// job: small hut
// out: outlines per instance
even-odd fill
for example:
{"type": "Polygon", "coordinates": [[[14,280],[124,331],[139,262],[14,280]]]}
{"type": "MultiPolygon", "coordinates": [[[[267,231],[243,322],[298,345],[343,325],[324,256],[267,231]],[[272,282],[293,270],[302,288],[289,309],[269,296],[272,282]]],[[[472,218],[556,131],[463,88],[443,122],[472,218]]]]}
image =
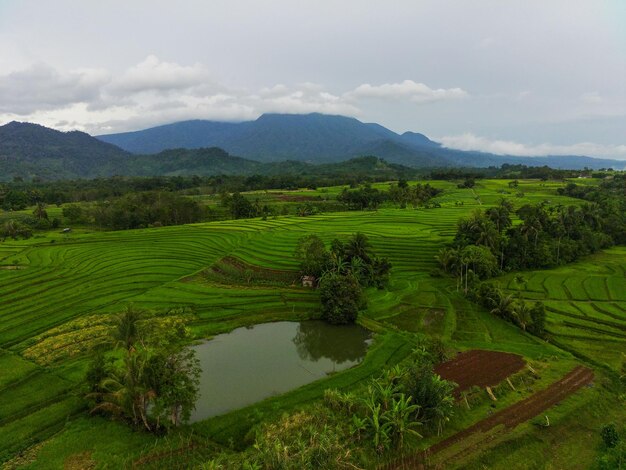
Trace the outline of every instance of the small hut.
{"type": "Polygon", "coordinates": [[[316,284],[316,280],[315,276],[305,275],[306,276],[302,276],[302,286],[305,287],[314,288],[316,284]]]}

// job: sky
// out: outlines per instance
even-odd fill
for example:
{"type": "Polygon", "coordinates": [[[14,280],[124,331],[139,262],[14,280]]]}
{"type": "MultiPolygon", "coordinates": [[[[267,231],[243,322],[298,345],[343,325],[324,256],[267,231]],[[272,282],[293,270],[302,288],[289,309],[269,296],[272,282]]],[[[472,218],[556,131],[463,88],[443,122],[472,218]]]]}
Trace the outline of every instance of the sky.
{"type": "Polygon", "coordinates": [[[186,0],[168,1],[0,0],[0,125],[13,120],[35,122],[61,130],[81,129],[94,135],[135,130],[187,119],[238,121],[255,119],[266,112],[342,114],[367,122],[377,122],[397,132],[419,131],[451,148],[517,155],[575,154],[626,159],[626,1],[620,0],[455,0],[411,1],[328,0],[186,0]]]}

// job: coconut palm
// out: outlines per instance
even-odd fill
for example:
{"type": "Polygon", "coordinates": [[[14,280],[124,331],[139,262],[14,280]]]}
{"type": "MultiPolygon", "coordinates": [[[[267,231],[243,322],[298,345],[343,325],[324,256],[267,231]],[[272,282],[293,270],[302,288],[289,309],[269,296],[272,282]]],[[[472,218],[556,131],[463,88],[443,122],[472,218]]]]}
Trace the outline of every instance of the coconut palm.
{"type": "Polygon", "coordinates": [[[144,367],[146,363],[144,355],[140,354],[127,354],[124,359],[124,366],[121,371],[102,381],[101,388],[105,391],[95,394],[100,402],[92,409],[92,413],[99,411],[106,411],[114,415],[128,417],[136,425],[143,424],[147,430],[152,430],[148,418],[148,406],[155,393],[145,385],[143,378],[144,367]]]}
{"type": "Polygon", "coordinates": [[[122,347],[128,351],[132,351],[134,349],[134,345],[139,338],[139,323],[144,313],[134,308],[133,305],[128,305],[123,312],[115,316],[115,327],[112,333],[113,342],[115,343],[115,347],[122,347]]]}
{"type": "Polygon", "coordinates": [[[525,331],[529,323],[532,321],[529,307],[528,307],[527,303],[522,300],[520,300],[514,304],[511,312],[514,321],[525,331]]]}
{"type": "Polygon", "coordinates": [[[367,237],[365,234],[358,232],[346,243],[345,248],[345,253],[347,258],[351,259],[355,257],[361,258],[365,262],[369,264],[370,260],[369,249],[370,251],[371,246],[367,237]]]}
{"type": "Polygon", "coordinates": [[[491,310],[491,314],[493,314],[502,318],[506,318],[510,317],[512,311],[513,301],[513,295],[509,295],[505,296],[502,296],[498,299],[491,299],[497,306],[491,310]]]}

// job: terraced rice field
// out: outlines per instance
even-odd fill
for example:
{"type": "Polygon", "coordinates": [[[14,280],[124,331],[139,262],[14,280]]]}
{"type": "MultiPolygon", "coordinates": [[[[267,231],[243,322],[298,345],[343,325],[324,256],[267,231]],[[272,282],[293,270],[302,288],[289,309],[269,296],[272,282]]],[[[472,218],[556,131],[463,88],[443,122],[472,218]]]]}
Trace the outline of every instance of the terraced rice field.
{"type": "MultiPolygon", "coordinates": [[[[23,242],[0,242],[0,377],[0,462],[60,430],[68,419],[84,412],[80,388],[87,361],[80,348],[68,348],[68,343],[79,341],[72,334],[95,335],[99,320],[129,304],[160,311],[183,306],[193,315],[192,328],[197,337],[205,337],[252,323],[317,316],[320,302],[316,292],[291,283],[236,282],[232,277],[202,276],[205,271],[228,260],[230,265],[249,266],[254,272],[295,272],[297,267],[292,255],[299,238],[314,232],[327,242],[363,231],[368,236],[376,252],[390,259],[393,268],[388,290],[368,290],[368,307],[361,322],[381,334],[362,365],[325,380],[241,411],[194,425],[197,432],[225,444],[235,437],[241,437],[266,413],[273,413],[320,397],[326,387],[349,388],[408,356],[414,344],[414,331],[441,338],[455,348],[505,351],[531,358],[568,355],[493,317],[455,292],[452,280],[430,277],[438,250],[452,239],[457,221],[476,208],[495,204],[502,196],[511,198],[516,206],[537,199],[556,200],[553,187],[542,187],[538,182],[519,182],[527,187],[524,198],[509,193],[505,182],[482,182],[472,190],[458,190],[452,182],[431,182],[446,190],[438,200],[442,207],[435,209],[384,209],[374,212],[329,213],[315,216],[230,221],[120,232],[61,235],[53,233],[23,242]],[[30,353],[38,347],[48,352],[46,359],[30,353]]],[[[617,353],[602,351],[602,342],[610,342],[623,352],[626,291],[623,286],[625,248],[608,252],[589,262],[550,272],[529,273],[524,297],[545,299],[549,310],[549,331],[557,340],[572,349],[616,365],[617,353]]],[[[511,291],[517,291],[511,278],[502,279],[511,291]]],[[[340,188],[330,188],[320,194],[331,194],[340,188]]]]}
{"type": "Polygon", "coordinates": [[[626,247],[617,247],[589,257],[583,261],[559,268],[546,271],[531,271],[524,274],[526,282],[518,285],[513,276],[502,277],[501,284],[511,293],[519,293],[525,298],[530,300],[537,299],[543,301],[547,310],[547,330],[553,342],[591,361],[617,370],[621,367],[622,355],[626,353],[626,247]]]}

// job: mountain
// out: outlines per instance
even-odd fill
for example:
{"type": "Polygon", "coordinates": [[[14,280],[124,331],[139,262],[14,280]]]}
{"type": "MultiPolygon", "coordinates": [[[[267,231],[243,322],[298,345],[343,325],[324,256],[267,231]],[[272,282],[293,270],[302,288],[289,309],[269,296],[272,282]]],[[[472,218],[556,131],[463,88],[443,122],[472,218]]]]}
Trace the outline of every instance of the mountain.
{"type": "Polygon", "coordinates": [[[547,165],[557,168],[581,169],[587,166],[591,168],[613,167],[624,168],[624,162],[579,156],[522,157],[497,155],[481,152],[472,152],[449,149],[419,133],[409,132],[400,135],[378,124],[362,122],[354,118],[313,113],[304,115],[292,114],[265,114],[253,121],[233,123],[197,120],[180,122],[139,131],[98,136],[101,140],[118,146],[132,153],[155,153],[168,148],[196,148],[216,146],[241,157],[265,162],[290,160],[318,163],[343,161],[357,156],[375,155],[390,162],[417,168],[424,167],[449,167],[453,166],[476,167],[500,166],[504,163],[538,166],[547,165]]]}
{"type": "Polygon", "coordinates": [[[386,162],[375,157],[361,157],[342,162],[316,165],[300,161],[260,162],[233,156],[220,148],[170,149],[154,154],[133,154],[81,132],[61,132],[35,124],[13,122],[0,127],[0,181],[11,179],[14,175],[29,178],[37,176],[46,179],[63,179],[103,177],[117,175],[133,176],[222,175],[302,175],[374,175],[395,179],[417,174],[414,169],[386,162]]]}
{"type": "Polygon", "coordinates": [[[313,113],[304,115],[290,114],[264,114],[254,121],[235,123],[196,120],[176,123],[134,132],[97,136],[102,140],[134,153],[153,153],[172,147],[195,148],[214,146],[222,148],[235,155],[264,162],[290,160],[317,163],[337,162],[364,155],[375,155],[393,162],[417,167],[434,166],[449,166],[448,162],[435,153],[431,154],[420,152],[421,148],[436,149],[440,146],[420,134],[409,133],[401,136],[382,126],[372,123],[363,123],[353,118],[313,113]]]}
{"type": "Polygon", "coordinates": [[[261,161],[291,160],[321,162],[335,161],[361,155],[360,150],[369,144],[397,138],[397,134],[377,124],[365,124],[353,118],[314,113],[305,115],[287,114],[264,114],[254,121],[235,123],[196,120],[176,123],[134,132],[98,136],[102,141],[114,144],[133,153],[154,153],[170,148],[197,148],[214,146],[223,148],[232,154],[261,161]]]}
{"type": "Polygon", "coordinates": [[[88,174],[99,176],[111,162],[125,158],[132,155],[116,146],[103,142],[85,133],[76,131],[68,132],[61,132],[37,124],[16,122],[14,121],[0,127],[0,177],[11,175],[35,175],[46,178],[54,179],[88,174]]]}
{"type": "Polygon", "coordinates": [[[112,135],[95,138],[83,132],[62,132],[34,124],[13,122],[0,127],[0,181],[17,176],[50,179],[90,178],[117,175],[140,176],[172,175],[261,174],[291,174],[301,172],[312,174],[325,171],[356,171],[354,166],[331,166],[365,154],[385,159],[386,173],[381,173],[380,164],[357,165],[360,171],[371,171],[375,174],[402,174],[411,168],[474,167],[500,166],[505,163],[533,166],[547,165],[556,168],[623,168],[626,162],[577,156],[559,157],[515,157],[448,149],[420,134],[409,132],[399,135],[377,124],[364,123],[352,118],[317,114],[301,115],[266,114],[254,121],[239,123],[228,123],[208,121],[187,121],[130,133],[112,135]]]}

